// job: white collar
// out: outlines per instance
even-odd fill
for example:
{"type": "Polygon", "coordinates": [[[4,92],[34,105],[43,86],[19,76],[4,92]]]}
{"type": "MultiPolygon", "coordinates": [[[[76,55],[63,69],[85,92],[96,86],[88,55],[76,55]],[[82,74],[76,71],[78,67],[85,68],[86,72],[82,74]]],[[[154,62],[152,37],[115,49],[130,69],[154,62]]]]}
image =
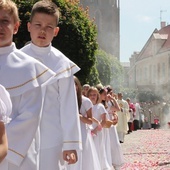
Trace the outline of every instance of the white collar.
{"type": "Polygon", "coordinates": [[[0,55],[8,54],[12,52],[16,49],[15,43],[13,41],[12,44],[9,46],[4,47],[0,47],[0,55]]]}
{"type": "Polygon", "coordinates": [[[51,44],[51,42],[49,46],[45,47],[39,47],[34,44],[31,42],[30,44],[30,48],[37,54],[42,56],[43,55],[49,53],[51,50],[51,46],[52,48],[51,44]]]}

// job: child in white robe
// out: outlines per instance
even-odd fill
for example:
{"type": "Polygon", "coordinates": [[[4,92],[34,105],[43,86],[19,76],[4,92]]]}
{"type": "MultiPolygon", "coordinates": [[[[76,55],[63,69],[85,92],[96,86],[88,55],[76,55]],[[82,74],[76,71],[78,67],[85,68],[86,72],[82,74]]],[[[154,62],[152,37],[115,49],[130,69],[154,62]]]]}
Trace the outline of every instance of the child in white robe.
{"type": "Polygon", "coordinates": [[[44,65],[20,51],[16,49],[15,44],[13,41],[13,34],[17,33],[19,27],[19,23],[18,10],[15,3],[10,0],[4,0],[0,2],[0,67],[0,82],[6,89],[9,92],[13,107],[12,108],[11,121],[6,127],[7,136],[8,140],[8,151],[7,155],[4,160],[0,164],[0,169],[5,170],[37,170],[37,153],[39,149],[39,145],[34,145],[34,139],[37,138],[36,133],[38,126],[41,114],[42,100],[43,100],[40,86],[41,86],[50,78],[54,76],[54,72],[50,70],[44,65]],[[32,157],[27,157],[28,151],[32,157]]]}
{"type": "Polygon", "coordinates": [[[106,152],[105,139],[105,134],[103,130],[99,125],[101,125],[103,128],[106,122],[106,111],[103,104],[99,102],[99,97],[100,97],[99,93],[97,89],[93,87],[90,87],[87,94],[88,98],[92,101],[93,105],[93,106],[92,110],[93,116],[99,123],[93,122],[93,128],[92,133],[94,137],[93,137],[96,149],[96,150],[98,154],[100,165],[102,170],[111,170],[112,167],[111,166],[108,161],[108,156],[106,152]]]}
{"type": "Polygon", "coordinates": [[[112,164],[115,170],[120,170],[121,167],[124,163],[124,158],[121,146],[119,140],[117,132],[116,125],[118,121],[118,117],[116,112],[121,110],[115,98],[112,93],[112,88],[107,87],[107,106],[108,106],[107,110],[109,114],[110,120],[113,120],[111,121],[116,122],[111,126],[109,130],[110,132],[110,140],[111,148],[112,160],[112,164]]]}
{"type": "Polygon", "coordinates": [[[8,147],[7,137],[5,129],[5,124],[9,123],[11,119],[9,117],[12,111],[12,105],[9,93],[6,90],[1,84],[0,86],[0,162],[4,159],[7,153],[8,147]]]}
{"type": "Polygon", "coordinates": [[[28,30],[30,33],[31,39],[31,43],[22,48],[21,50],[26,53],[40,61],[47,66],[56,73],[55,80],[45,88],[41,89],[45,95],[45,99],[43,103],[42,119],[40,125],[40,143],[41,141],[40,149],[39,170],[47,170],[50,166],[50,170],[59,170],[65,167],[62,161],[63,159],[70,164],[77,162],[77,154],[76,150],[78,151],[82,149],[81,142],[80,121],[79,118],[75,86],[73,76],[78,70],[79,72],[79,67],[71,61],[58,50],[51,45],[51,42],[54,37],[57,36],[59,29],[57,26],[59,18],[59,12],[56,5],[50,1],[38,1],[33,7],[31,13],[30,22],[28,22],[28,30]],[[63,151],[63,156],[61,156],[63,151]]]}
{"type": "MultiPolygon", "coordinates": [[[[103,128],[104,135],[105,147],[107,159],[110,167],[112,167],[112,163],[111,148],[110,137],[110,133],[109,131],[111,130],[109,130],[113,122],[109,119],[109,115],[107,111],[108,110],[106,110],[105,114],[106,113],[107,122],[106,120],[107,127],[106,125],[105,128],[103,128]]],[[[99,91],[100,97],[100,101],[99,99],[100,103],[102,103],[104,105],[105,109],[107,109],[107,100],[106,102],[107,98],[107,89],[105,87],[98,89],[99,91]]]]}

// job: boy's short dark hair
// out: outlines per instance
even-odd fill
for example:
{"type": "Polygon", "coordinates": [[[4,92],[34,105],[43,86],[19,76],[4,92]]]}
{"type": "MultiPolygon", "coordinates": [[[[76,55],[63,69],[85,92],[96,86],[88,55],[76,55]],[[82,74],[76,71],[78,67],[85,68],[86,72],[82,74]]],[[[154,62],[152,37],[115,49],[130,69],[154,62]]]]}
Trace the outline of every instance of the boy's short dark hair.
{"type": "Polygon", "coordinates": [[[31,12],[30,21],[31,22],[33,18],[36,13],[43,13],[57,17],[56,18],[56,25],[58,25],[59,19],[59,12],[58,8],[56,4],[49,0],[43,0],[39,1],[34,4],[31,12]]]}

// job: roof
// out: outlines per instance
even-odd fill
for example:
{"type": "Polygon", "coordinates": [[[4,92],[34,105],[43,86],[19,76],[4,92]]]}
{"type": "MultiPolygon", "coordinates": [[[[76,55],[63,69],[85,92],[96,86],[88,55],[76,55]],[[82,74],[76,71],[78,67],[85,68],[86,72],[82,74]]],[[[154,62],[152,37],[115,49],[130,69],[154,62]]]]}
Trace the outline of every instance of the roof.
{"type": "Polygon", "coordinates": [[[167,39],[161,48],[160,51],[164,51],[170,48],[170,25],[169,25],[165,27],[164,27],[157,32],[161,35],[166,35],[167,37],[167,39]]]}
{"type": "Polygon", "coordinates": [[[159,30],[155,29],[149,38],[145,45],[142,49],[137,58],[137,62],[138,61],[156,54],[161,53],[170,49],[170,25],[168,25],[164,27],[159,30]],[[153,43],[152,45],[153,40],[156,40],[157,44],[156,43],[157,47],[157,51],[154,51],[154,54],[153,53],[152,49],[153,43]]]}

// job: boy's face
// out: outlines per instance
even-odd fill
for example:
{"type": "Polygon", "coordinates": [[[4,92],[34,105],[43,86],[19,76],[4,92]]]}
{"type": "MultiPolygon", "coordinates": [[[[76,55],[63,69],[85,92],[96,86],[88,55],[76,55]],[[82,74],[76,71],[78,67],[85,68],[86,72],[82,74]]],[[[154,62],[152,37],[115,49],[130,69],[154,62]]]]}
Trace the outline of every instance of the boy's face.
{"type": "Polygon", "coordinates": [[[1,8],[0,13],[0,47],[10,46],[13,40],[13,34],[16,34],[18,30],[19,26],[19,22],[15,23],[14,24],[14,19],[6,10],[2,10],[1,8]]]}
{"type": "Polygon", "coordinates": [[[59,29],[59,27],[56,27],[56,18],[53,16],[47,14],[41,13],[35,13],[34,17],[33,17],[31,22],[29,22],[27,26],[28,28],[29,33],[30,31],[31,40],[34,44],[40,47],[45,47],[49,45],[55,36],[57,36],[59,29]]]}

